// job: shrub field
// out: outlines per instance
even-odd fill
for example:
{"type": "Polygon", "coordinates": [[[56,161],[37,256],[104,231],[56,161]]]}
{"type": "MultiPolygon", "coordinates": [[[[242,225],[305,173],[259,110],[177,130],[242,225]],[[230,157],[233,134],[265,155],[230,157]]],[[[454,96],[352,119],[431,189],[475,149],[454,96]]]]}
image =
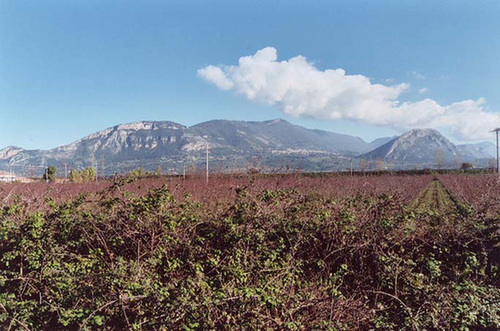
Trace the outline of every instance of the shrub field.
{"type": "Polygon", "coordinates": [[[0,184],[0,330],[385,330],[498,330],[500,326],[500,184],[493,175],[385,175],[367,176],[291,174],[285,175],[255,175],[246,176],[213,176],[208,184],[200,177],[123,178],[84,184],[56,183],[0,184]]]}

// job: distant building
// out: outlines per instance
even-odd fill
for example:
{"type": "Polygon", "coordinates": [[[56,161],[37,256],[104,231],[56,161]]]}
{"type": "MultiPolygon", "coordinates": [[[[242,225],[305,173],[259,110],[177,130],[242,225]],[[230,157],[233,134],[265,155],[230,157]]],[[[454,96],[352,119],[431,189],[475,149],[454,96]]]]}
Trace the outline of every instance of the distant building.
{"type": "Polygon", "coordinates": [[[0,169],[0,182],[9,183],[16,181],[16,176],[13,174],[5,171],[1,171],[0,169]]]}

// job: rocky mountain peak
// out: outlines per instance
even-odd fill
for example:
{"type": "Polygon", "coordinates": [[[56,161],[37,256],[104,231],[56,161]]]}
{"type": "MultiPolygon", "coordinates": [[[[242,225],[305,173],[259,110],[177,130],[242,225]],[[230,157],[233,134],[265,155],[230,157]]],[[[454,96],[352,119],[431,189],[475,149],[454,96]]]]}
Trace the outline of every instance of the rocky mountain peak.
{"type": "Polygon", "coordinates": [[[439,138],[444,138],[438,130],[427,128],[423,128],[425,129],[413,129],[408,131],[400,136],[401,138],[416,137],[418,138],[425,137],[429,136],[439,138]]]}
{"type": "Polygon", "coordinates": [[[187,129],[184,125],[169,121],[138,121],[140,122],[135,122],[124,124],[119,125],[114,128],[117,130],[132,130],[136,131],[143,130],[148,130],[169,129],[174,130],[187,129]]]}
{"type": "Polygon", "coordinates": [[[459,151],[456,146],[436,130],[432,129],[413,129],[392,140],[370,152],[363,155],[360,158],[384,160],[390,162],[399,162],[421,164],[433,164],[452,163],[461,156],[459,151]]]}
{"type": "Polygon", "coordinates": [[[8,159],[14,156],[23,151],[23,149],[19,147],[15,146],[9,146],[0,150],[0,159],[8,159]]]}
{"type": "Polygon", "coordinates": [[[279,118],[271,120],[263,122],[268,125],[287,124],[291,124],[289,122],[283,119],[279,118]]]}
{"type": "Polygon", "coordinates": [[[435,148],[443,148],[447,150],[453,150],[455,147],[448,139],[441,135],[437,130],[431,129],[413,129],[400,136],[393,140],[393,146],[388,154],[395,152],[399,148],[403,149],[408,148],[417,144],[427,144],[428,148],[432,149],[435,148]]]}

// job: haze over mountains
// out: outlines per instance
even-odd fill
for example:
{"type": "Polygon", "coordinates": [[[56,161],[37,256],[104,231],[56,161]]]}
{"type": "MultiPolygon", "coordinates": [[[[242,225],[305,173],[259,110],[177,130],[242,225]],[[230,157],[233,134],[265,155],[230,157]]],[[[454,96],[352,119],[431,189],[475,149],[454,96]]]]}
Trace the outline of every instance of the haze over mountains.
{"type": "Polygon", "coordinates": [[[97,132],[70,144],[47,150],[25,150],[19,147],[6,147],[0,151],[0,169],[9,170],[28,176],[39,175],[47,165],[53,165],[60,169],[78,169],[90,166],[97,167],[99,173],[109,175],[119,172],[126,172],[140,167],[151,171],[161,167],[164,172],[179,173],[188,168],[192,171],[203,168],[207,144],[210,152],[210,166],[213,171],[244,171],[250,168],[266,171],[283,171],[287,169],[301,169],[305,171],[326,171],[345,170],[350,167],[376,167],[370,161],[384,162],[384,166],[399,169],[419,167],[453,166],[460,162],[475,162],[483,167],[494,154],[495,146],[490,143],[455,145],[435,130],[425,129],[412,130],[398,137],[386,137],[367,142],[358,137],[319,130],[308,129],[280,119],[260,122],[217,120],[202,123],[189,127],[170,121],[144,121],[120,125],[97,132]]]}

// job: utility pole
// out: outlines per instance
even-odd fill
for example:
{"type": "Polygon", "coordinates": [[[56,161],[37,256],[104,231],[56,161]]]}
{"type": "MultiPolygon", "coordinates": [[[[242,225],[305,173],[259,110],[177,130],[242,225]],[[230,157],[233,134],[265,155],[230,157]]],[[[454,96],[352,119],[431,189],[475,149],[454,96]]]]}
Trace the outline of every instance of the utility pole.
{"type": "Polygon", "coordinates": [[[102,176],[103,176],[107,175],[105,173],[105,162],[104,153],[101,157],[101,172],[102,176]]]}
{"type": "Polygon", "coordinates": [[[67,179],[68,175],[67,170],[67,163],[65,162],[61,164],[65,165],[64,166],[64,170],[65,174],[64,178],[67,179]]]}
{"type": "Polygon", "coordinates": [[[208,186],[209,178],[209,160],[208,155],[209,157],[209,146],[207,142],[206,147],[206,183],[208,186]]]}
{"type": "Polygon", "coordinates": [[[497,128],[491,131],[496,133],[496,171],[499,177],[499,181],[500,179],[499,162],[499,134],[500,128],[497,128]]]}

